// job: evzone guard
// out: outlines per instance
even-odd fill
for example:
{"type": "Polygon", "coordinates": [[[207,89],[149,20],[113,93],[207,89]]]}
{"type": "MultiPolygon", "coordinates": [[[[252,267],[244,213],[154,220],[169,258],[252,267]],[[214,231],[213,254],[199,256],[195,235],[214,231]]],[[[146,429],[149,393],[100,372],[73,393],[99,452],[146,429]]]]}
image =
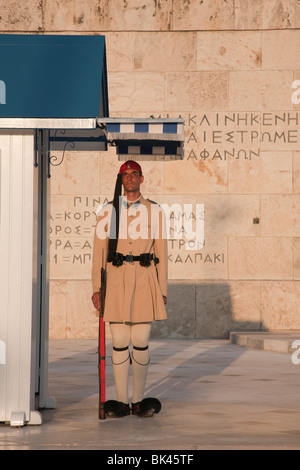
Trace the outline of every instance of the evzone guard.
{"type": "Polygon", "coordinates": [[[101,297],[99,292],[101,285],[101,268],[106,267],[106,288],[105,305],[102,314],[104,323],[109,323],[113,342],[112,359],[117,399],[105,401],[104,406],[105,417],[123,417],[131,414],[143,417],[150,417],[161,410],[161,402],[156,398],[144,397],[145,387],[150,356],[148,346],[152,322],[167,319],[165,305],[167,301],[167,239],[165,231],[165,221],[163,212],[159,205],[143,197],[140,191],[140,187],[144,180],[141,167],[137,162],[129,160],[121,165],[115,187],[114,200],[103,207],[98,215],[94,241],[92,276],[93,290],[92,301],[95,309],[101,310],[101,297]],[[132,363],[133,383],[133,393],[130,406],[128,391],[128,381],[130,366],[132,363]],[[132,353],[128,350],[131,343],[132,353]],[[123,185],[123,196],[120,195],[123,185]]]}

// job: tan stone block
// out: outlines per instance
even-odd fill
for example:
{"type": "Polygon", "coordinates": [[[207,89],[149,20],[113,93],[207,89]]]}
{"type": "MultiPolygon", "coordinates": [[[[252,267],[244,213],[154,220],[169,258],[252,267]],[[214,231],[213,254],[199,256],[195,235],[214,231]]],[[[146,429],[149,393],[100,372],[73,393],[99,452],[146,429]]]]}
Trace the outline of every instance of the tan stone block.
{"type": "Polygon", "coordinates": [[[262,319],[262,324],[264,328],[272,330],[300,330],[300,305],[299,301],[300,291],[300,285],[299,281],[274,281],[262,283],[261,289],[262,319]]]}
{"type": "Polygon", "coordinates": [[[290,28],[295,27],[295,2],[292,0],[286,0],[283,2],[280,0],[269,0],[266,2],[263,0],[237,0],[235,3],[235,29],[239,29],[243,30],[248,29],[271,29],[290,28]]]}
{"type": "Polygon", "coordinates": [[[293,191],[296,193],[300,193],[300,152],[294,152],[293,157],[293,191]]]}
{"type": "Polygon", "coordinates": [[[189,279],[223,278],[227,278],[226,250],[227,246],[226,239],[221,237],[217,238],[215,231],[207,237],[205,233],[205,220],[203,233],[203,206],[201,198],[197,198],[192,195],[156,195],[155,201],[160,204],[165,213],[166,221],[168,244],[169,266],[169,280],[179,279],[185,281],[189,279]]]}
{"type": "Polygon", "coordinates": [[[292,156],[292,152],[283,152],[261,152],[260,157],[256,160],[240,161],[232,160],[228,162],[228,189],[230,193],[251,193],[255,194],[259,191],[261,194],[280,193],[292,193],[292,171],[293,165],[292,156]]]}
{"type": "Polygon", "coordinates": [[[196,337],[221,338],[228,338],[229,330],[242,329],[259,329],[260,325],[260,282],[254,282],[240,281],[234,282],[214,281],[206,282],[196,284],[196,337]]]}
{"type": "Polygon", "coordinates": [[[255,161],[259,159],[260,153],[260,112],[245,112],[202,112],[184,114],[185,120],[185,137],[184,152],[186,160],[197,162],[201,161],[211,162],[215,167],[217,163],[222,164],[226,168],[228,162],[234,161],[238,167],[242,165],[247,165],[249,161],[255,161]]]}
{"type": "Polygon", "coordinates": [[[56,237],[61,238],[68,239],[69,237],[82,239],[89,238],[93,235],[95,225],[97,208],[101,205],[106,203],[111,200],[110,195],[101,195],[97,194],[91,195],[86,195],[78,193],[77,195],[52,195],[50,203],[50,238],[53,239],[56,237]]]}
{"type": "Polygon", "coordinates": [[[242,238],[228,238],[228,265],[229,279],[237,279],[241,280],[246,279],[252,280],[265,279],[292,279],[293,275],[292,244],[292,240],[288,238],[259,238],[246,237],[242,238]]]}
{"type": "Polygon", "coordinates": [[[262,70],[273,70],[277,71],[282,70],[294,70],[300,68],[300,55],[299,51],[300,37],[300,30],[284,30],[280,31],[266,31],[262,32],[262,70]]]}
{"type": "Polygon", "coordinates": [[[116,146],[109,146],[106,152],[101,153],[100,166],[100,187],[101,193],[108,196],[109,200],[113,199],[114,192],[117,175],[122,162],[120,162],[116,153],[116,146]]]}
{"type": "Polygon", "coordinates": [[[261,36],[259,32],[218,31],[214,32],[206,31],[197,33],[197,70],[256,70],[261,68],[261,36]]]}
{"type": "Polygon", "coordinates": [[[293,244],[294,262],[294,279],[300,280],[300,237],[299,239],[298,237],[293,239],[293,244]]]}
{"type": "MultiPolygon", "coordinates": [[[[300,150],[300,113],[294,109],[289,111],[279,111],[271,112],[267,111],[261,114],[261,150],[279,151],[296,150],[300,150]]],[[[291,96],[292,98],[292,89],[290,84],[289,89],[290,99],[290,103],[292,103],[291,96]]]]}
{"type": "MultiPolygon", "coordinates": [[[[105,32],[106,47],[107,67],[108,72],[114,71],[118,72],[125,71],[133,71],[133,44],[134,32],[105,32]]],[[[110,92],[109,97],[110,99],[110,92]]]]}
{"type": "Polygon", "coordinates": [[[162,33],[156,32],[157,33],[148,32],[146,33],[134,33],[134,69],[144,71],[156,71],[160,72],[167,71],[184,71],[196,69],[196,56],[197,52],[196,43],[196,34],[187,32],[162,33]],[[150,52],[155,50],[155,53],[150,52]]]}
{"type": "Polygon", "coordinates": [[[40,0],[26,0],[22,2],[13,0],[8,2],[4,0],[1,0],[0,5],[1,14],[0,19],[0,27],[1,31],[13,31],[17,32],[22,31],[43,31],[43,13],[40,0]]]}
{"type": "Polygon", "coordinates": [[[61,237],[57,236],[50,239],[50,279],[91,279],[91,278],[93,243],[93,237],[61,237]]]}
{"type": "Polygon", "coordinates": [[[168,284],[168,298],[166,306],[168,320],[166,321],[153,322],[151,332],[151,338],[186,338],[191,339],[195,338],[195,291],[196,287],[193,282],[185,281],[170,281],[168,284]],[[186,299],[190,299],[187,303],[186,299]]]}
{"type": "Polygon", "coordinates": [[[263,195],[261,201],[261,224],[262,236],[270,237],[274,236],[279,237],[297,237],[300,232],[300,219],[299,214],[300,194],[295,194],[287,195],[281,194],[283,195],[263,195]]]}
{"type": "Polygon", "coordinates": [[[96,223],[96,211],[99,206],[106,203],[111,200],[111,196],[103,195],[87,195],[79,194],[75,195],[55,195],[51,197],[50,214],[50,279],[91,279],[91,264],[94,232],[96,223]]]}
{"type": "MultiPolygon", "coordinates": [[[[86,152],[66,151],[64,157],[62,164],[58,166],[51,166],[50,169],[52,178],[51,179],[51,194],[92,194],[99,193],[100,152],[86,152]]],[[[63,155],[63,151],[56,151],[51,154],[57,156],[58,160],[52,160],[54,164],[61,161],[63,155]]]]}
{"type": "Polygon", "coordinates": [[[185,112],[189,111],[193,112],[200,110],[212,111],[217,110],[221,111],[228,108],[228,76],[227,72],[210,72],[182,72],[166,73],[166,85],[165,108],[170,111],[176,111],[185,112]]]}
{"type": "Polygon", "coordinates": [[[75,28],[78,31],[99,31],[107,29],[107,0],[85,0],[81,1],[67,0],[45,0],[43,10],[45,29],[48,31],[74,31],[75,28]]]}
{"type": "Polygon", "coordinates": [[[213,2],[206,0],[199,2],[191,1],[193,2],[184,2],[181,0],[174,0],[173,5],[173,30],[219,30],[234,29],[234,1],[232,0],[225,2],[221,0],[216,0],[213,2]]]}
{"type": "Polygon", "coordinates": [[[77,281],[68,281],[67,288],[67,338],[89,338],[94,339],[98,337],[98,318],[91,302],[91,282],[79,280],[77,281]]]}
{"type": "Polygon", "coordinates": [[[49,284],[50,287],[49,292],[49,338],[66,338],[66,334],[67,308],[67,299],[66,295],[67,291],[67,281],[61,281],[51,280],[49,284]]]}
{"type": "Polygon", "coordinates": [[[300,110],[300,71],[298,70],[294,72],[294,79],[293,83],[296,88],[292,88],[292,102],[296,100],[295,104],[294,102],[293,105],[293,109],[298,110],[300,110]]]}
{"type": "Polygon", "coordinates": [[[205,238],[215,236],[221,237],[232,236],[260,236],[260,224],[253,224],[253,219],[260,216],[260,197],[257,195],[233,195],[228,194],[224,195],[197,196],[196,203],[204,203],[205,238]]]}
{"type": "Polygon", "coordinates": [[[295,6],[295,26],[296,28],[300,28],[300,4],[298,1],[295,6]]]}
{"type": "Polygon", "coordinates": [[[168,245],[169,263],[168,267],[170,280],[178,280],[227,279],[228,275],[227,270],[227,239],[224,237],[205,237],[205,247],[195,250],[186,250],[186,240],[182,239],[172,239],[168,241],[168,245]]]}
{"type": "Polygon", "coordinates": [[[162,73],[148,72],[119,72],[112,72],[108,74],[108,85],[110,101],[110,110],[115,113],[124,112],[142,112],[146,114],[148,113],[159,112],[164,109],[164,77],[162,73]]]}
{"type": "Polygon", "coordinates": [[[170,30],[172,13],[172,0],[158,0],[160,1],[145,0],[142,2],[139,0],[128,0],[125,2],[121,2],[118,0],[108,0],[107,4],[108,12],[108,26],[110,31],[135,31],[143,30],[166,31],[170,30]]]}
{"type": "Polygon", "coordinates": [[[184,160],[183,161],[169,162],[165,162],[164,183],[164,190],[165,194],[199,194],[222,193],[227,193],[227,166],[222,161],[202,160],[200,161],[184,160]]]}
{"type": "Polygon", "coordinates": [[[230,291],[232,310],[232,319],[235,323],[234,328],[241,329],[260,329],[261,315],[261,297],[260,293],[261,287],[261,281],[238,281],[230,282],[230,291]]]}
{"type": "Polygon", "coordinates": [[[164,162],[160,162],[158,161],[153,164],[153,161],[142,161],[137,159],[139,162],[142,168],[144,176],[144,181],[141,186],[141,190],[142,194],[149,194],[150,199],[154,197],[151,196],[158,194],[163,194],[164,170],[164,162]]]}
{"type": "Polygon", "coordinates": [[[179,249],[187,249],[186,243],[193,248],[202,248],[203,244],[203,224],[202,219],[203,215],[202,206],[198,208],[196,206],[196,198],[192,195],[182,195],[176,194],[172,195],[158,194],[154,196],[150,193],[143,194],[145,196],[159,204],[164,212],[166,223],[166,238],[170,239],[169,246],[171,250],[178,248],[179,249]],[[198,239],[195,247],[195,240],[197,236],[197,229],[199,233],[198,239]],[[199,221],[196,222],[197,216],[199,221]]]}
{"type": "Polygon", "coordinates": [[[286,110],[291,109],[292,105],[291,100],[291,86],[293,79],[293,73],[290,71],[254,71],[250,72],[244,71],[231,71],[229,78],[229,110],[236,110],[254,111],[265,110],[286,110]]]}

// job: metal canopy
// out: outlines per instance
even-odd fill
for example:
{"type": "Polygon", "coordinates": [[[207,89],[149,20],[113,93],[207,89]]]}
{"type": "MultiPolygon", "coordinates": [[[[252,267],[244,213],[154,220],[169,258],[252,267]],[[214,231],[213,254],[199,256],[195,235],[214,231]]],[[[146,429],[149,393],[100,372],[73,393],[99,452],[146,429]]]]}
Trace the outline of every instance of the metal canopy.
{"type": "MultiPolygon", "coordinates": [[[[0,38],[0,118],[17,118],[19,126],[24,119],[41,118],[62,119],[87,119],[108,116],[108,102],[106,60],[105,37],[97,35],[60,35],[2,34],[0,38]]],[[[23,121],[23,126],[29,127],[30,123],[23,121]]],[[[6,121],[6,125],[14,124],[6,121]]],[[[56,127],[54,123],[48,123],[56,127]]]]}

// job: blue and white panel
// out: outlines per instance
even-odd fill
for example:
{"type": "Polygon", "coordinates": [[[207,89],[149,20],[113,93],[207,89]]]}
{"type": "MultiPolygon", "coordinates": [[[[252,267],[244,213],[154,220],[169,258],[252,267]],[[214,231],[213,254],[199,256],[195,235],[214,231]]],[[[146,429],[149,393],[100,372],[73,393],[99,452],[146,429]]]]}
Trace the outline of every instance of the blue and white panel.
{"type": "Polygon", "coordinates": [[[171,140],[184,141],[184,125],[180,122],[110,122],[106,124],[106,129],[108,140],[145,140],[149,139],[154,140],[171,140]]]}
{"type": "Polygon", "coordinates": [[[183,145],[179,142],[162,141],[158,143],[156,142],[147,142],[139,143],[138,141],[134,142],[128,142],[124,141],[117,144],[117,153],[120,157],[123,156],[131,157],[138,156],[172,156],[178,158],[183,158],[183,145]]]}

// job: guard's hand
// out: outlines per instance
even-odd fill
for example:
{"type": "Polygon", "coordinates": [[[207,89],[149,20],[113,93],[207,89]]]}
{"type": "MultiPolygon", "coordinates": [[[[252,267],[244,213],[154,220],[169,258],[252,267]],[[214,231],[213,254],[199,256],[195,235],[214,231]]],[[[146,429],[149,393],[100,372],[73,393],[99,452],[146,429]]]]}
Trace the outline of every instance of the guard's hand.
{"type": "Polygon", "coordinates": [[[92,302],[95,309],[100,311],[101,304],[100,303],[100,292],[95,292],[92,296],[92,302]]]}
{"type": "Polygon", "coordinates": [[[163,295],[162,298],[163,296],[163,301],[166,306],[167,302],[167,297],[163,295]]]}

